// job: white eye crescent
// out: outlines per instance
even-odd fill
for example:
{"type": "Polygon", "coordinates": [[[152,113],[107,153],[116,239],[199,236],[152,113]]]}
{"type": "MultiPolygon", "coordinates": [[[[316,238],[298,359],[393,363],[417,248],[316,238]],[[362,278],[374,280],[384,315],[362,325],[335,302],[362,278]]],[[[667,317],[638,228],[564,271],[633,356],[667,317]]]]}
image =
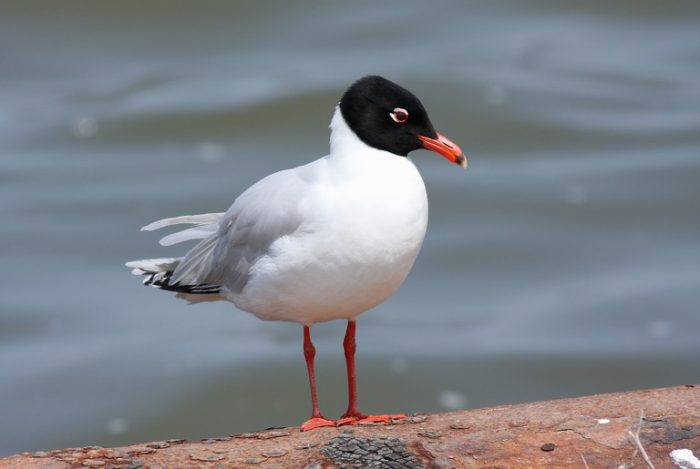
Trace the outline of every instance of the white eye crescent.
{"type": "Polygon", "coordinates": [[[406,123],[409,117],[409,113],[405,109],[396,107],[390,114],[390,116],[394,122],[401,124],[406,123]]]}

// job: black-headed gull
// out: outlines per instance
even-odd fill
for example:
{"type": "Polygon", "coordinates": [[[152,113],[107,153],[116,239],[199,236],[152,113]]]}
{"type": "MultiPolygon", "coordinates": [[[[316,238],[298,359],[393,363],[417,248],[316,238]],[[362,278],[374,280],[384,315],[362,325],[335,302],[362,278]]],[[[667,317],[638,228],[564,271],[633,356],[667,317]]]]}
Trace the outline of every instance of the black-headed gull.
{"type": "Polygon", "coordinates": [[[428,203],[423,180],[407,154],[422,147],[438,153],[466,169],[467,161],[458,145],[436,132],[420,100],[407,90],[381,76],[367,76],[352,84],[341,98],[331,121],[330,154],[305,165],[277,172],[262,179],[240,195],[226,212],[169,218],[155,222],[141,229],[149,231],[177,224],[190,224],[195,226],[162,238],[161,245],[170,245],[193,239],[202,240],[182,257],[127,262],[135,274],[145,275],[145,285],[176,292],[190,301],[226,300],[263,320],[294,321],[303,325],[304,351],[308,372],[312,404],[312,417],[301,426],[302,430],[361,421],[388,421],[403,415],[364,416],[357,407],[354,353],[356,317],[384,301],[402,284],[414,262],[424,239],[428,218],[428,203]],[[344,343],[350,404],[338,422],[325,419],[318,408],[314,370],[315,349],[310,337],[310,325],[337,319],[348,320],[344,343]]]}

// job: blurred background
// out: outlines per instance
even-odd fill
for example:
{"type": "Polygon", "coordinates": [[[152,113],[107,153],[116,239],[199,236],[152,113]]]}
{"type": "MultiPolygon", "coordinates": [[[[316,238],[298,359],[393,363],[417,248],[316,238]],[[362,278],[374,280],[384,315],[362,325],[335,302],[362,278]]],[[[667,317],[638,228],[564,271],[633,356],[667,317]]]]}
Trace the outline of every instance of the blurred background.
{"type": "MultiPolygon", "coordinates": [[[[461,145],[471,159],[467,173],[424,150],[412,155],[426,182],[431,205],[431,221],[423,250],[406,284],[389,300],[358,322],[359,403],[365,412],[430,412],[700,381],[700,3],[693,1],[456,1],[426,2],[93,1],[2,2],[0,16],[0,454],[79,445],[113,445],[169,438],[199,438],[301,423],[310,413],[299,325],[263,322],[224,303],[190,306],[167,293],[145,288],[122,264],[131,259],[179,255],[184,247],[162,248],[156,243],[161,233],[139,233],[139,227],[162,217],[225,210],[239,193],[264,175],[323,156],[328,150],[328,123],[343,89],[365,73],[382,74],[418,94],[439,130],[461,145]]],[[[338,418],[347,403],[341,341],[345,323],[314,326],[321,407],[328,417],[338,418]]]]}

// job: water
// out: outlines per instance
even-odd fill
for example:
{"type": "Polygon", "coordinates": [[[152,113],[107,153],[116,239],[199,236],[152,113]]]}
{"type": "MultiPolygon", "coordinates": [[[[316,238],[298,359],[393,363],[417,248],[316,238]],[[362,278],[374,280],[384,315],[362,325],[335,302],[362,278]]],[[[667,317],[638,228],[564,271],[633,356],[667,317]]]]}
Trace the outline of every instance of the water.
{"type": "MultiPolygon", "coordinates": [[[[263,175],[326,154],[331,110],[347,84],[366,73],[380,73],[403,84],[422,98],[439,130],[461,145],[471,157],[467,173],[424,151],[413,156],[428,186],[432,217],[425,245],[409,279],[397,294],[358,322],[360,404],[366,412],[433,411],[695,382],[700,371],[700,4],[691,1],[541,2],[265,2],[118,2],[86,2],[5,2],[0,8],[0,229],[0,454],[89,444],[112,445],[165,438],[214,436],[302,422],[310,413],[298,325],[263,322],[222,303],[188,306],[165,293],[145,288],[122,266],[125,260],[178,254],[156,244],[158,235],[138,232],[140,226],[164,216],[225,210],[235,196],[263,175]]],[[[338,417],[346,402],[341,344],[343,323],[315,326],[321,406],[328,417],[338,417]]]]}

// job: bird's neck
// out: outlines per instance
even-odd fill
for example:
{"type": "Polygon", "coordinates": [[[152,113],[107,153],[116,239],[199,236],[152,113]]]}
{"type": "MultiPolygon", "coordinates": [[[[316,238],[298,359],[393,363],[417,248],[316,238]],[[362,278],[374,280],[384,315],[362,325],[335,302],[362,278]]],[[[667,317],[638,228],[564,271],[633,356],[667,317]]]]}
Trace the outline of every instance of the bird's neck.
{"type": "Polygon", "coordinates": [[[408,159],[370,146],[361,140],[348,125],[337,105],[331,122],[330,149],[329,159],[333,166],[347,172],[370,171],[378,171],[382,165],[411,164],[408,159]]]}

